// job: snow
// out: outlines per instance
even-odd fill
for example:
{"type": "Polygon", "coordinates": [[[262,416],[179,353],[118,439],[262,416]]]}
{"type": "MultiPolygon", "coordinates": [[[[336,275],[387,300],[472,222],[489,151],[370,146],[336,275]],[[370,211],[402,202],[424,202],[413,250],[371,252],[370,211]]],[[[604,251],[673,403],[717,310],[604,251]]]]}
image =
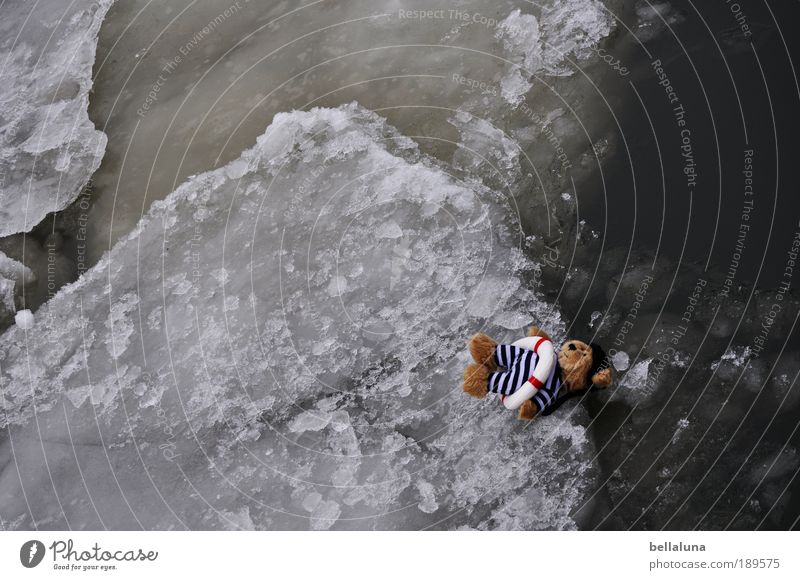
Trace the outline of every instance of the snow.
{"type": "Polygon", "coordinates": [[[0,168],[0,236],[29,231],[49,213],[63,209],[76,199],[101,161],[106,143],[106,136],[94,127],[87,114],[98,30],[113,0],[81,0],[67,4],[51,0],[35,3],[16,2],[4,4],[0,28],[0,168]]]}
{"type": "Polygon", "coordinates": [[[485,528],[574,529],[571,511],[592,483],[593,449],[583,430],[588,418],[581,408],[526,425],[489,403],[466,398],[460,390],[465,338],[481,327],[498,334],[492,318],[499,314],[506,325],[540,321],[557,334],[565,328],[553,306],[543,302],[521,278],[537,266],[516,248],[515,215],[504,199],[477,182],[456,181],[378,115],[354,104],[278,114],[253,147],[231,165],[192,177],[150,211],[96,266],[41,307],[31,328],[12,327],[0,337],[3,426],[13,426],[15,454],[24,458],[19,476],[1,472],[0,514],[13,527],[127,528],[382,529],[471,526],[485,528]],[[57,497],[47,481],[47,468],[59,472],[57,497]],[[15,491],[24,484],[28,503],[15,491]],[[503,438],[485,437],[502,430],[503,438]]]}

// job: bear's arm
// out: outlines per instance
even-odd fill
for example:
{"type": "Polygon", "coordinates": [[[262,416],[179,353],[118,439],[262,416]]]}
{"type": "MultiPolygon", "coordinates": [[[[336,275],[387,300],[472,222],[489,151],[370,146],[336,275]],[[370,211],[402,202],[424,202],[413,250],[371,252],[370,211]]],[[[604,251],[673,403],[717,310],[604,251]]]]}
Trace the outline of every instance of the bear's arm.
{"type": "Polygon", "coordinates": [[[511,344],[517,347],[522,348],[533,351],[542,337],[548,340],[547,337],[533,336],[529,336],[518,340],[511,344]]]}
{"type": "Polygon", "coordinates": [[[552,342],[548,339],[540,337],[527,337],[517,341],[512,345],[535,351],[539,357],[533,373],[529,380],[512,394],[504,399],[503,404],[507,409],[517,409],[527,400],[534,396],[540,387],[546,383],[554,367],[556,360],[555,351],[552,342]]]}

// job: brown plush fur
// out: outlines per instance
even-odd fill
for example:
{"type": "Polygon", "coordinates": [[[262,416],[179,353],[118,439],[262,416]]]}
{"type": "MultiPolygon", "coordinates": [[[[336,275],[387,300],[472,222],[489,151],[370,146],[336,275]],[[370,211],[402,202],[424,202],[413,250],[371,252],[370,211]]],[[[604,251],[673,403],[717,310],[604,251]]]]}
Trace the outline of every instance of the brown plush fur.
{"type": "Polygon", "coordinates": [[[497,370],[497,367],[494,356],[497,343],[487,335],[482,333],[478,333],[471,338],[469,342],[469,349],[472,356],[476,363],[486,366],[490,373],[497,370]]]}
{"type": "Polygon", "coordinates": [[[582,341],[576,340],[570,340],[563,344],[558,353],[558,359],[562,372],[562,385],[568,392],[585,387],[587,375],[592,365],[593,360],[591,347],[582,341]]]}
{"type": "Polygon", "coordinates": [[[538,412],[535,404],[530,400],[526,400],[520,407],[518,411],[518,419],[523,420],[529,421],[535,418],[538,412]]]}
{"type": "Polygon", "coordinates": [[[465,370],[464,374],[463,391],[473,397],[481,399],[487,395],[488,377],[489,371],[485,366],[477,363],[470,363],[465,370]]]}
{"type": "Polygon", "coordinates": [[[600,388],[606,388],[610,387],[613,382],[613,374],[610,368],[604,368],[596,373],[592,378],[592,383],[596,386],[600,388]]]}
{"type": "MultiPolygon", "coordinates": [[[[494,355],[497,343],[485,334],[479,332],[469,340],[469,350],[476,363],[470,363],[465,371],[463,389],[468,394],[477,398],[484,398],[488,392],[488,374],[497,370],[494,355]]],[[[579,340],[568,340],[562,345],[557,354],[560,368],[562,385],[569,392],[586,387],[589,378],[588,374],[593,364],[593,351],[589,345],[579,340]]],[[[591,379],[591,383],[600,388],[607,388],[613,383],[613,371],[607,367],[597,372],[591,379]]],[[[532,420],[537,414],[536,405],[529,399],[519,408],[518,417],[522,420],[532,420]]],[[[539,336],[550,339],[549,335],[536,326],[531,326],[528,331],[528,336],[539,336]]]]}

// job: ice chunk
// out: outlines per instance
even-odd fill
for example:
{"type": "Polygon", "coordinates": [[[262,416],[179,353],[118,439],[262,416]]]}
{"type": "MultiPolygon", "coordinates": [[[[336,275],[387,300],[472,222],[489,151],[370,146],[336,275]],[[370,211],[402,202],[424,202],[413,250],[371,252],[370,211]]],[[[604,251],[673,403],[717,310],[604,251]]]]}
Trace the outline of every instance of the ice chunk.
{"type": "Polygon", "coordinates": [[[591,56],[593,48],[613,30],[614,22],[612,17],[599,0],[552,0],[538,5],[541,9],[540,17],[524,13],[519,9],[515,9],[504,19],[498,23],[496,35],[502,42],[510,60],[519,66],[510,67],[501,81],[502,95],[509,104],[516,106],[521,102],[524,95],[531,86],[529,79],[535,75],[570,76],[580,61],[591,56]]]}
{"type": "Polygon", "coordinates": [[[504,179],[509,179],[511,175],[520,171],[519,157],[521,152],[519,145],[499,128],[487,121],[464,112],[459,112],[450,118],[449,122],[459,130],[460,135],[459,148],[454,157],[454,164],[465,169],[475,169],[488,163],[502,172],[504,179]]]}
{"type": "Polygon", "coordinates": [[[336,502],[330,501],[322,501],[313,509],[311,516],[311,528],[315,530],[325,530],[331,528],[341,514],[341,508],[336,502]]]}
{"type": "Polygon", "coordinates": [[[30,268],[0,252],[0,332],[13,323],[18,302],[22,302],[21,298],[24,287],[36,281],[37,277],[30,268]]]}
{"type": "Polygon", "coordinates": [[[15,316],[15,322],[19,328],[25,330],[29,330],[33,328],[34,324],[34,317],[33,313],[29,310],[25,309],[17,312],[15,316]]]}
{"type": "Polygon", "coordinates": [[[642,402],[649,398],[655,391],[655,386],[650,379],[650,367],[652,363],[652,359],[645,359],[634,364],[624,375],[617,388],[614,392],[629,403],[634,404],[642,402]]]}
{"type": "Polygon", "coordinates": [[[302,502],[302,506],[305,510],[309,512],[313,512],[322,500],[322,495],[317,492],[312,492],[305,497],[302,502]]]}
{"type": "Polygon", "coordinates": [[[346,292],[348,286],[347,279],[343,276],[335,276],[332,277],[327,289],[329,295],[333,297],[337,297],[346,292]]]}
{"type": "Polygon", "coordinates": [[[35,275],[32,270],[20,262],[8,257],[2,252],[0,252],[0,277],[7,279],[14,282],[20,288],[29,283],[35,281],[35,275]]]}
{"type": "Polygon", "coordinates": [[[290,431],[300,433],[307,431],[319,431],[327,426],[331,419],[329,415],[320,412],[306,411],[301,414],[294,419],[289,426],[290,431]]]}
{"type": "Polygon", "coordinates": [[[504,312],[494,318],[493,322],[499,326],[507,329],[514,330],[519,329],[532,322],[531,315],[525,312],[504,312]]]}
{"type": "Polygon", "coordinates": [[[15,300],[15,282],[6,278],[0,277],[0,325],[6,319],[9,314],[13,315],[16,311],[15,300]]]}
{"type": "Polygon", "coordinates": [[[552,0],[545,8],[540,23],[543,45],[543,66],[546,74],[561,75],[572,74],[574,65],[569,64],[568,60],[577,61],[588,58],[601,40],[609,35],[614,30],[614,17],[600,0],[552,0]]]}
{"type": "Polygon", "coordinates": [[[226,529],[251,531],[255,529],[254,524],[250,516],[249,508],[246,506],[236,512],[231,512],[223,510],[219,512],[220,519],[226,529]]]}
{"type": "Polygon", "coordinates": [[[529,74],[537,73],[543,66],[543,50],[538,18],[531,14],[523,14],[520,9],[514,9],[505,19],[498,23],[496,31],[496,36],[503,41],[504,47],[529,74]]]}
{"type": "Polygon", "coordinates": [[[682,432],[688,428],[690,424],[689,420],[686,418],[682,418],[678,420],[671,442],[675,444],[681,436],[682,432]]]}
{"type": "Polygon", "coordinates": [[[87,114],[98,30],[113,0],[83,0],[67,3],[50,0],[35,3],[17,2],[4,4],[0,34],[0,144],[0,236],[29,231],[50,212],[61,210],[77,198],[102,159],[106,143],[106,135],[95,129],[87,114]]]}
{"type": "Polygon", "coordinates": [[[468,312],[474,316],[479,317],[490,317],[496,310],[501,309],[511,296],[516,292],[520,285],[519,279],[511,277],[494,277],[485,277],[480,283],[477,291],[467,307],[468,312]]]}
{"type": "Polygon", "coordinates": [[[403,230],[394,220],[390,220],[378,226],[376,232],[377,238],[394,239],[399,238],[403,236],[403,230]]]}
{"type": "Polygon", "coordinates": [[[717,375],[724,379],[729,380],[733,379],[741,373],[743,368],[751,358],[752,354],[750,347],[746,346],[732,346],[727,349],[719,359],[711,363],[710,368],[715,371],[717,375]]]}
{"type": "Polygon", "coordinates": [[[612,357],[612,361],[614,368],[618,371],[626,371],[629,367],[630,361],[629,356],[626,352],[622,351],[616,351],[612,357]]]}
{"type": "Polygon", "coordinates": [[[430,483],[424,480],[419,480],[416,486],[420,494],[421,500],[418,504],[418,508],[425,513],[434,513],[438,508],[438,503],[436,502],[435,491],[435,487],[430,483]]]}
{"type": "Polygon", "coordinates": [[[354,105],[279,114],[239,164],[194,176],[152,209],[99,263],[40,307],[33,328],[12,327],[0,337],[1,426],[9,425],[29,503],[4,479],[0,512],[14,527],[129,528],[205,528],[246,527],[288,529],[367,527],[378,529],[477,526],[492,512],[484,527],[573,528],[570,512],[591,484],[592,442],[580,437],[584,428],[571,413],[521,430],[514,414],[462,395],[459,383],[466,359],[464,338],[489,323],[494,312],[525,313],[549,329],[564,330],[556,309],[537,298],[524,281],[535,264],[516,248],[517,238],[503,235],[515,221],[514,212],[483,184],[453,179],[376,114],[354,105]],[[514,499],[531,491],[547,496],[533,515],[514,512],[514,499]],[[404,232],[400,238],[375,235],[391,220],[404,232]],[[331,296],[331,279],[345,277],[348,291],[331,296]],[[59,473],[56,497],[45,466],[59,473]]]}
{"type": "Polygon", "coordinates": [[[519,68],[514,68],[502,77],[500,82],[501,90],[501,95],[506,102],[513,106],[519,105],[534,84],[528,80],[528,76],[519,68]]]}

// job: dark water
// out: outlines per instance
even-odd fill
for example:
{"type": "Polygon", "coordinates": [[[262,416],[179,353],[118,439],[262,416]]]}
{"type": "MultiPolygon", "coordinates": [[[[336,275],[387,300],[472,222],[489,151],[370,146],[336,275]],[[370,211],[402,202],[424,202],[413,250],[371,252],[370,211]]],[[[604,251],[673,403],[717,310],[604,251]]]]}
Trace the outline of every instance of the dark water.
{"type": "Polygon", "coordinates": [[[627,108],[618,112],[630,156],[620,154],[607,170],[608,212],[614,223],[607,231],[609,244],[632,244],[673,257],[695,261],[708,268],[718,269],[730,260],[742,214],[744,150],[753,150],[754,203],[747,242],[737,279],[761,287],[773,287],[779,281],[785,260],[780,250],[786,247],[797,228],[798,202],[790,171],[798,150],[797,118],[798,90],[796,72],[791,59],[797,38],[775,23],[794,21],[800,12],[796,3],[740,3],[753,36],[745,38],[725,2],[708,3],[672,2],[684,17],[682,22],[644,45],[651,56],[640,50],[642,60],[660,60],[686,112],[697,168],[697,186],[689,191],[682,169],[680,133],[663,88],[657,84],[653,67],[640,67],[631,81],[640,98],[626,98],[627,108]]]}
{"type": "MultiPolygon", "coordinates": [[[[584,528],[617,529],[797,529],[800,516],[798,436],[798,348],[796,287],[800,279],[789,252],[800,229],[800,205],[793,170],[798,158],[798,118],[797,39],[791,28],[800,15],[798,2],[741,2],[738,22],[730,2],[673,2],[679,23],[638,47],[637,61],[623,63],[632,71],[617,96],[620,146],[604,168],[605,183],[598,174],[583,185],[582,209],[590,223],[606,223],[604,256],[600,257],[599,271],[612,277],[597,276],[584,291],[587,299],[579,308],[565,300],[564,307],[582,326],[593,311],[616,312],[620,320],[597,333],[612,347],[633,299],[623,294],[610,299],[622,258],[656,278],[623,344],[632,360],[661,355],[684,325],[681,321],[699,279],[706,281],[681,346],[693,360],[684,368],[669,362],[658,376],[656,393],[636,406],[609,395],[588,402],[595,418],[592,426],[604,475],[595,503],[584,508],[584,528]],[[696,178],[692,185],[686,173],[682,134],[689,137],[696,178]],[[750,363],[715,362],[732,347],[750,363]],[[671,95],[660,85],[654,61],[659,60],[673,90],[671,95]],[[745,170],[752,171],[752,190],[747,189],[745,170]],[[604,186],[607,195],[595,195],[604,186]]],[[[612,40],[607,48],[612,54],[631,39],[629,35],[612,40]]]]}

